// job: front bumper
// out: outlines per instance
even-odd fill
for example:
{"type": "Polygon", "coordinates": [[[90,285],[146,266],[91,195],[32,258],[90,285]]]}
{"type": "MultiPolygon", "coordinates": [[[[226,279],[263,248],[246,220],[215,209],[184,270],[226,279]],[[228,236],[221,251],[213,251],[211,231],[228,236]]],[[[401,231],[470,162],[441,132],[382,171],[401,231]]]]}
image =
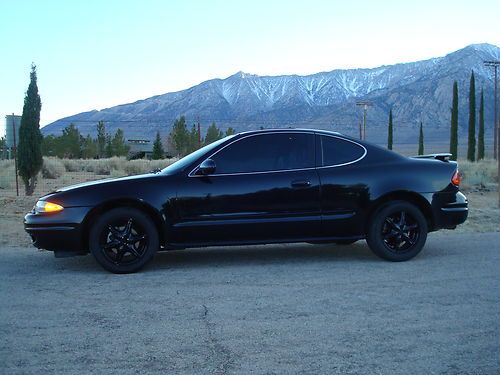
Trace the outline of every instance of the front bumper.
{"type": "Polygon", "coordinates": [[[468,201],[465,195],[459,191],[455,192],[445,192],[435,193],[432,200],[432,206],[434,214],[434,219],[435,229],[439,229],[443,228],[448,229],[454,229],[456,226],[465,222],[468,215],[468,201]]]}
{"type": "Polygon", "coordinates": [[[84,220],[91,207],[69,207],[60,212],[47,214],[48,213],[39,213],[31,212],[26,215],[24,219],[24,227],[26,231],[31,237],[33,245],[38,248],[58,252],[78,253],[87,251],[84,239],[84,220]]]}

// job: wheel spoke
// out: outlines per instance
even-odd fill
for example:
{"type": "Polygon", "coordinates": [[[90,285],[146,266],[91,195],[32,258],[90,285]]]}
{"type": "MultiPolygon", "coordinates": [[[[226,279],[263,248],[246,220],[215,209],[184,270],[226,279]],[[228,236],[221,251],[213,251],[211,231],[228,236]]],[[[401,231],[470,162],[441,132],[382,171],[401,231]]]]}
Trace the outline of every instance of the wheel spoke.
{"type": "Polygon", "coordinates": [[[125,252],[121,247],[119,250],[118,248],[115,258],[115,262],[116,264],[120,263],[123,259],[125,252]]]}
{"type": "Polygon", "coordinates": [[[399,226],[402,227],[405,225],[406,221],[406,216],[405,211],[401,211],[401,214],[399,226]]]}
{"type": "Polygon", "coordinates": [[[119,230],[115,227],[111,225],[108,225],[108,229],[111,234],[116,238],[120,238],[122,235],[121,231],[119,230]]]}
{"type": "Polygon", "coordinates": [[[113,240],[103,245],[102,248],[106,250],[117,247],[119,244],[120,246],[120,241],[116,240],[113,240]]]}
{"type": "Polygon", "coordinates": [[[388,217],[386,217],[385,222],[390,225],[393,229],[399,229],[398,225],[394,222],[392,218],[388,217]]]}
{"type": "Polygon", "coordinates": [[[126,237],[131,235],[132,226],[133,222],[131,218],[127,221],[127,223],[123,232],[123,235],[126,237]]]}
{"type": "Polygon", "coordinates": [[[143,241],[145,238],[146,240],[146,235],[130,235],[129,238],[128,242],[131,244],[135,244],[135,243],[143,241]]]}
{"type": "Polygon", "coordinates": [[[411,245],[414,245],[415,243],[416,242],[405,233],[403,233],[402,236],[405,240],[407,242],[411,245]]]}
{"type": "Polygon", "coordinates": [[[127,245],[127,251],[128,251],[137,258],[139,258],[143,255],[139,253],[134,247],[129,245],[128,247],[127,245]]]}
{"type": "Polygon", "coordinates": [[[393,230],[390,231],[390,232],[383,235],[383,239],[387,241],[387,240],[395,238],[397,236],[397,232],[396,232],[393,230]]]}

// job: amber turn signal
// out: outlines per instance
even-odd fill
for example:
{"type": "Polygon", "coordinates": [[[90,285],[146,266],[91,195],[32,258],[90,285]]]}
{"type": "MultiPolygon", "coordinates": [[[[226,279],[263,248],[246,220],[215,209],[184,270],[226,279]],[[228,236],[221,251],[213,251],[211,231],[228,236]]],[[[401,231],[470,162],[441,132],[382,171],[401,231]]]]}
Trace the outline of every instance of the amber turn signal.
{"type": "Polygon", "coordinates": [[[46,201],[38,201],[35,206],[35,211],[41,213],[50,213],[62,211],[64,209],[61,205],[54,203],[46,201]]]}

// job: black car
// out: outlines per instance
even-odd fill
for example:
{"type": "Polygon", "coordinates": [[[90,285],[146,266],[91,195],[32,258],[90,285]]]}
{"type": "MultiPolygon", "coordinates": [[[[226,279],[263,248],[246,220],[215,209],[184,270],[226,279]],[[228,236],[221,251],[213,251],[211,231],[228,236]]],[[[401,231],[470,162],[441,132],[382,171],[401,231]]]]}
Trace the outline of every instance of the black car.
{"type": "Polygon", "coordinates": [[[91,253],[104,268],[115,273],[135,272],[149,262],[158,250],[166,250],[209,246],[297,242],[348,244],[365,238],[371,249],[382,258],[393,261],[405,261],[417,255],[425,244],[428,232],[444,228],[452,229],[466,220],[468,212],[468,200],[459,190],[460,176],[455,162],[447,160],[449,153],[409,158],[383,148],[333,132],[305,129],[282,129],[245,132],[224,138],[200,149],[156,173],[85,183],[60,189],[41,198],[32,211],[25,216],[24,224],[36,247],[54,251],[57,257],[91,253]]]}

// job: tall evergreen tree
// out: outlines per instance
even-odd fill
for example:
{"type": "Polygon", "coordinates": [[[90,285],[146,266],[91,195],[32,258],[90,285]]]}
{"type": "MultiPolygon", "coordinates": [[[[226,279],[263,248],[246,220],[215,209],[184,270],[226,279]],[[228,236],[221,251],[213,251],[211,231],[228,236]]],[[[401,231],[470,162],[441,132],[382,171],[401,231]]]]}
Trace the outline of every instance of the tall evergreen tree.
{"type": "Polygon", "coordinates": [[[391,108],[389,115],[388,134],[388,141],[387,148],[390,150],[394,149],[393,148],[393,121],[392,110],[391,108]]]}
{"type": "Polygon", "coordinates": [[[101,158],[105,157],[106,152],[105,147],[106,149],[106,134],[105,125],[103,121],[99,121],[97,125],[97,153],[99,158],[101,158]]]}
{"type": "Polygon", "coordinates": [[[469,95],[469,116],[468,137],[467,159],[470,161],[475,161],[475,150],[476,148],[475,129],[476,110],[475,105],[475,82],[474,71],[472,71],[470,80],[469,95]]]}
{"type": "Polygon", "coordinates": [[[190,132],[189,133],[189,140],[188,144],[187,153],[190,153],[200,148],[200,134],[199,134],[197,126],[193,124],[190,132]]]}
{"type": "Polygon", "coordinates": [[[458,86],[457,81],[454,81],[453,88],[453,94],[451,114],[450,142],[450,153],[452,154],[451,159],[453,160],[457,160],[458,152],[458,86]]]}
{"type": "Polygon", "coordinates": [[[89,159],[95,158],[97,155],[97,144],[96,140],[91,137],[89,133],[85,139],[82,135],[81,138],[81,142],[82,148],[81,150],[82,158],[89,159]]]}
{"type": "Polygon", "coordinates": [[[214,122],[208,127],[205,139],[205,144],[209,144],[219,139],[221,139],[224,135],[222,131],[216,126],[215,122],[214,122]]]}
{"type": "Polygon", "coordinates": [[[423,125],[421,121],[420,124],[419,136],[418,149],[418,155],[423,155],[424,153],[424,142],[423,125]]]}
{"type": "Polygon", "coordinates": [[[226,131],[225,135],[227,136],[235,134],[235,129],[231,127],[229,127],[226,131]]]}
{"type": "Polygon", "coordinates": [[[153,145],[152,158],[154,160],[163,159],[164,155],[164,151],[160,135],[159,131],[157,131],[156,137],[155,141],[153,145]]]}
{"type": "Polygon", "coordinates": [[[114,154],[114,153],[111,136],[108,134],[106,134],[105,152],[105,156],[108,158],[111,158],[114,154]]]}
{"type": "Polygon", "coordinates": [[[477,159],[478,161],[484,159],[485,155],[484,133],[485,129],[484,128],[484,97],[483,88],[481,91],[480,101],[479,116],[478,144],[478,155],[477,159]]]}
{"type": "Polygon", "coordinates": [[[60,142],[64,157],[72,159],[81,157],[81,136],[79,131],[77,127],[72,123],[70,125],[63,129],[62,134],[60,138],[60,142]]]}
{"type": "Polygon", "coordinates": [[[113,155],[116,156],[125,156],[128,154],[129,148],[125,143],[124,134],[123,130],[119,128],[116,132],[111,141],[112,145],[113,155]]]}
{"type": "Polygon", "coordinates": [[[41,106],[41,100],[38,92],[37,81],[36,66],[32,63],[30,75],[30,83],[24,99],[23,111],[19,130],[18,159],[19,174],[23,180],[26,195],[31,196],[35,188],[38,174],[43,164],[42,153],[41,151],[42,137],[39,126],[41,106]]]}
{"type": "Polygon", "coordinates": [[[185,117],[181,116],[180,118],[175,120],[171,133],[171,138],[175,147],[176,151],[178,155],[183,156],[187,154],[187,151],[190,137],[187,129],[185,117]]]}

